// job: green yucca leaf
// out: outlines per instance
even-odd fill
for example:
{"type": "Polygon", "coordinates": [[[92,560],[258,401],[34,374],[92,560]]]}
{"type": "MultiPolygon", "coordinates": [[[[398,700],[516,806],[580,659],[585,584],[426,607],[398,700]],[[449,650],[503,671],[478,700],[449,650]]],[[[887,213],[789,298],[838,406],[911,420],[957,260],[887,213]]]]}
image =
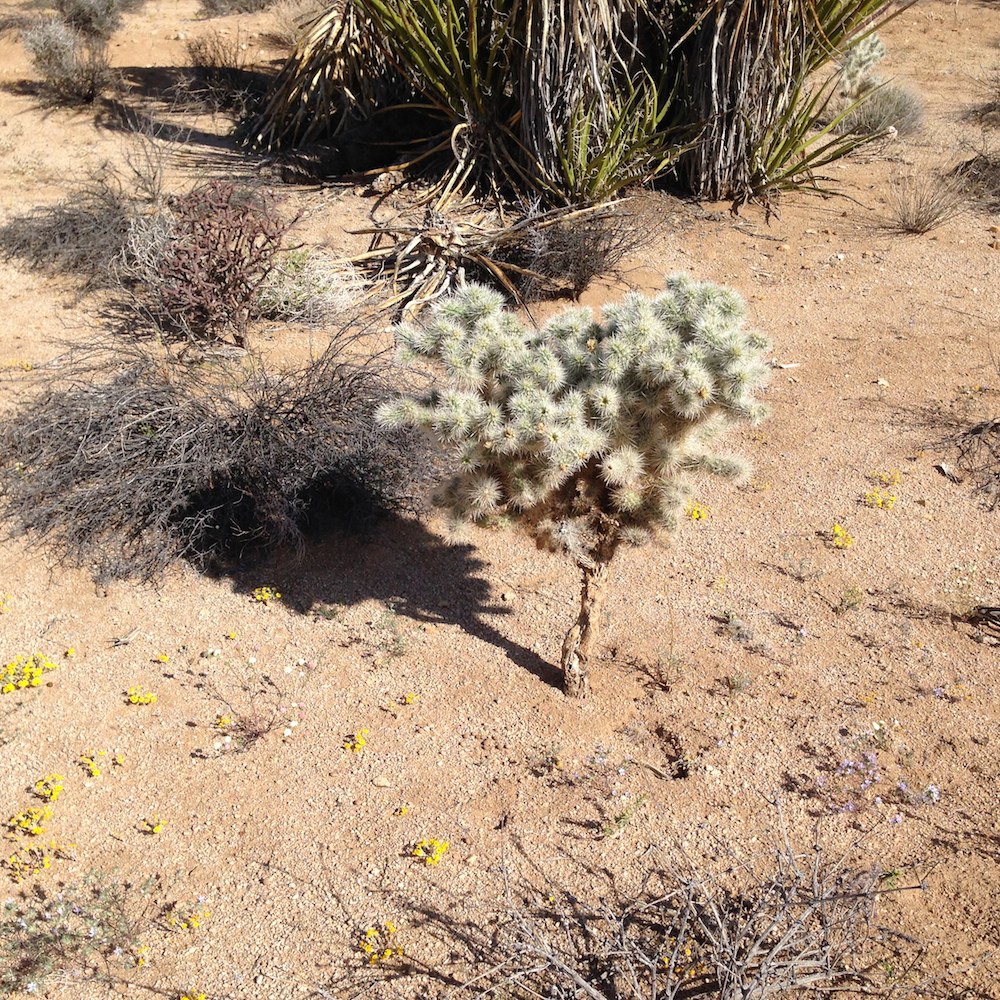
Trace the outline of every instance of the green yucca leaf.
{"type": "Polygon", "coordinates": [[[278,80],[263,115],[244,129],[252,144],[269,149],[336,136],[346,123],[358,130],[381,114],[412,108],[427,134],[407,136],[400,146],[406,169],[435,167],[441,179],[430,197],[439,208],[474,191],[495,198],[540,197],[546,207],[601,203],[631,184],[644,183],[672,172],[696,194],[742,202],[777,188],[816,183],[815,171],[871,137],[835,137],[822,119],[827,100],[806,89],[805,81],[830,60],[901,12],[884,0],[697,0],[657,3],[638,0],[338,0],[309,27],[278,80]]]}

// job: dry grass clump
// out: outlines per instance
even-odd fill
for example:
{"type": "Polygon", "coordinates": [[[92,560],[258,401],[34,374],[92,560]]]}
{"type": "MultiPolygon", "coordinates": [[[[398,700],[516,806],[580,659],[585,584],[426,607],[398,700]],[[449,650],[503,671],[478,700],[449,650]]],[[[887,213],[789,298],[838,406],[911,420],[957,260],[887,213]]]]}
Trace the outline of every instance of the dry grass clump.
{"type": "Polygon", "coordinates": [[[918,168],[915,172],[893,178],[886,193],[887,213],[884,225],[892,231],[913,234],[923,234],[958,216],[965,208],[967,201],[966,189],[955,177],[941,174],[930,169],[918,168]]]}
{"type": "Polygon", "coordinates": [[[342,334],[320,358],[295,371],[270,371],[259,362],[183,364],[160,352],[100,343],[76,350],[37,375],[34,390],[0,426],[0,508],[8,530],[48,544],[63,562],[88,566],[96,579],[155,578],[176,558],[206,566],[283,546],[300,546],[308,531],[329,527],[360,528],[385,511],[413,508],[410,484],[419,453],[411,437],[377,430],[372,414],[389,393],[394,371],[386,357],[360,353],[358,335],[342,334]]]}
{"type": "Polygon", "coordinates": [[[637,224],[633,216],[621,205],[579,218],[570,216],[549,222],[545,212],[528,211],[518,239],[500,249],[497,258],[501,265],[514,266],[511,272],[520,299],[526,301],[565,296],[578,299],[595,278],[613,274],[626,256],[649,244],[652,238],[652,227],[637,224]]]}
{"type": "Polygon", "coordinates": [[[277,48],[290,51],[298,44],[308,26],[323,14],[327,7],[323,0],[278,0],[271,7],[271,24],[264,36],[268,43],[277,48]]]}
{"type": "Polygon", "coordinates": [[[255,313],[263,318],[317,327],[334,323],[353,311],[357,301],[364,291],[360,275],[349,265],[337,259],[321,248],[300,248],[282,252],[258,292],[255,313]]]}
{"type": "Polygon", "coordinates": [[[837,126],[837,132],[871,136],[882,135],[893,130],[900,135],[908,135],[920,129],[923,117],[923,105],[918,93],[908,88],[884,83],[867,93],[856,105],[847,112],[837,126]]]}

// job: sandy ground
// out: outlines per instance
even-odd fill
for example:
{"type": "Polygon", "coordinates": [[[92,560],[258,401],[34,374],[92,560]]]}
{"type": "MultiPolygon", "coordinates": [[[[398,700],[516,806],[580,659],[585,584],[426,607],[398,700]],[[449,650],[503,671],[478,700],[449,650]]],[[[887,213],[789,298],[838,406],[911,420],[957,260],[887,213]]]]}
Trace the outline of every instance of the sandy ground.
{"type": "MultiPolygon", "coordinates": [[[[924,128],[830,169],[843,197],[785,196],[776,219],[644,194],[636,212],[661,221],[649,246],[583,299],[596,307],[630,287],[654,291],[666,273],[681,270],[735,287],[748,299],[751,322],[775,340],[770,420],[733,441],[755,464],[748,489],[705,484],[706,521],[685,522],[670,543],[623,553],[615,564],[605,649],[588,702],[566,700],[554,664],[575,608],[575,571],[518,536],[473,530],[456,542],[438,520],[389,522],[368,539],[337,539],[213,580],[180,565],[157,590],[124,582],[96,589],[85,570],[59,568],[51,552],[16,539],[0,545],[0,659],[38,650],[59,664],[41,688],[0,699],[0,808],[6,816],[34,804],[29,790],[45,774],[66,776],[48,830],[70,853],[41,878],[49,888],[95,871],[134,885],[160,880],[130,903],[146,951],[142,967],[113,966],[114,984],[53,976],[44,995],[61,1000],[203,991],[210,1000],[332,996],[436,996],[485,967],[490,930],[505,921],[506,892],[630,898],[651,868],[676,866],[679,855],[712,872],[729,856],[766,858],[781,811],[793,844],[851,851],[852,865],[899,873],[896,884],[924,887],[883,897],[878,921],[921,941],[943,997],[1000,998],[994,949],[1000,944],[997,643],[958,617],[978,604],[1000,605],[997,523],[968,478],[954,483],[935,467],[957,461],[948,434],[998,411],[999,218],[976,206],[925,236],[896,236],[883,227],[887,189],[899,172],[947,169],[999,137],[967,119],[1000,66],[1000,11],[994,3],[922,1],[886,28],[884,73],[916,87],[927,106],[924,128]],[[217,714],[262,716],[274,728],[245,753],[218,751],[217,714]],[[370,970],[355,945],[363,928],[392,920],[407,957],[370,970]],[[166,904],[212,911],[196,930],[171,929],[141,917],[166,904]],[[872,472],[899,471],[892,510],[866,507],[872,472]],[[881,783],[868,789],[840,766],[876,745],[881,783]],[[450,842],[441,864],[428,867],[410,853],[426,837],[450,842]],[[92,778],[78,759],[102,749],[124,760],[92,778]],[[129,705],[122,693],[132,685],[157,693],[155,704],[129,705]],[[841,551],[825,540],[835,522],[855,539],[841,551]],[[261,584],[278,588],[283,600],[262,604],[250,595],[261,584]],[[344,749],[346,735],[369,731],[360,752],[344,749]]],[[[31,72],[13,32],[0,38],[0,221],[60,197],[104,159],[121,157],[128,140],[82,112],[44,109],[19,85],[31,72]]],[[[11,260],[0,262],[0,361],[9,371],[43,362],[87,328],[93,303],[67,279],[52,279],[11,260]]],[[[152,0],[114,38],[114,60],[120,67],[183,66],[185,37],[207,29],[191,1],[152,0]]],[[[343,188],[288,192],[310,238],[342,251],[370,202],[343,188]]],[[[232,171],[232,160],[210,144],[174,155],[175,182],[232,171]]],[[[307,334],[270,329],[265,350],[292,353],[307,334]]],[[[6,3],[0,14],[33,9],[30,3],[6,3]]]]}

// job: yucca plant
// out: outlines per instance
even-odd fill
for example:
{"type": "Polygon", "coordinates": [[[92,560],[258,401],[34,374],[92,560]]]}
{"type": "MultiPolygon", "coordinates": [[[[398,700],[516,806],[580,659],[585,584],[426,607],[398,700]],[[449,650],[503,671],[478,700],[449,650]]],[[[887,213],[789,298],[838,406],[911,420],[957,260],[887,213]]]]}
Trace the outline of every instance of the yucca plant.
{"type": "Polygon", "coordinates": [[[673,93],[657,64],[638,59],[640,35],[659,35],[658,22],[647,12],[645,0],[617,3],[577,0],[341,0],[313,24],[281,73],[268,108],[247,132],[252,144],[269,149],[338,136],[351,122],[370,122],[372,134],[378,131],[378,119],[407,109],[409,126],[422,121],[423,133],[412,138],[413,155],[402,154],[406,167],[444,162],[443,181],[431,194],[441,210],[452,192],[494,195],[496,200],[530,194],[541,197],[548,206],[594,204],[610,199],[625,186],[662,175],[683,147],[664,125],[673,93]]]}
{"type": "Polygon", "coordinates": [[[518,161],[517,102],[511,80],[516,74],[520,3],[485,0],[353,0],[361,14],[378,26],[378,38],[388,61],[397,66],[421,101],[445,126],[424,156],[444,151],[454,156],[454,170],[443,189],[463,189],[468,181],[482,177],[494,190],[499,183],[516,188],[532,182],[518,161]]]}
{"type": "Polygon", "coordinates": [[[330,4],[308,24],[304,25],[293,52],[275,80],[263,112],[240,128],[243,138],[252,146],[268,150],[295,148],[329,140],[353,121],[369,119],[380,108],[410,99],[412,95],[402,78],[385,60],[377,45],[373,26],[366,22],[351,0],[340,0],[330,4]]]}
{"type": "Polygon", "coordinates": [[[813,87],[812,75],[886,20],[887,0],[430,0],[338,0],[314,23],[282,72],[269,107],[248,132],[254,145],[270,149],[322,138],[333,142],[351,124],[360,123],[359,139],[380,142],[378,121],[399,122],[400,109],[406,109],[406,146],[394,152],[406,167],[438,165],[444,168],[431,200],[456,193],[541,198],[548,207],[597,203],[615,197],[624,187],[671,175],[696,196],[740,202],[768,195],[771,189],[811,181],[817,169],[867,140],[834,134],[823,123],[831,87],[813,87]]]}
{"type": "Polygon", "coordinates": [[[769,191],[815,181],[815,170],[847,154],[871,137],[839,136],[825,119],[827,107],[837,90],[831,81],[815,83],[811,79],[821,68],[911,4],[893,10],[887,0],[707,0],[694,8],[689,26],[673,45],[683,75],[684,111],[688,122],[705,124],[701,138],[680,160],[677,172],[684,186],[697,196],[713,200],[732,199],[736,207],[752,198],[768,199],[769,191]]]}
{"type": "Polygon", "coordinates": [[[703,472],[737,479],[747,474],[743,460],[716,450],[719,435],[736,422],[760,420],[765,412],[757,396],[769,376],[766,339],[743,328],[744,303],[734,291],[678,275],[668,278],[665,292],[652,300],[636,293],[605,309],[600,321],[582,307],[558,315],[539,330],[530,330],[504,308],[500,294],[472,285],[434,307],[428,323],[397,328],[403,359],[425,358],[440,367],[442,387],[421,398],[403,397],[380,408],[377,417],[385,428],[420,427],[456,456],[459,470],[438,498],[441,505],[457,520],[499,525],[518,521],[543,546],[569,555],[580,570],[582,586],[578,616],[563,645],[561,660],[567,694],[581,698],[589,692],[589,664],[595,652],[613,555],[624,544],[642,544],[658,531],[673,529],[690,495],[692,477],[703,472]]]}

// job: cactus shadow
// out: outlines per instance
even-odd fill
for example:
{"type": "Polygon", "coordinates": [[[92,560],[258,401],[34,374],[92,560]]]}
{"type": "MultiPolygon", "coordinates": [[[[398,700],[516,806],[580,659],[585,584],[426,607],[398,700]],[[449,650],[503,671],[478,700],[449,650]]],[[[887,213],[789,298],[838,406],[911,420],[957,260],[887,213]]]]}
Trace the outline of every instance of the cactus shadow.
{"type": "MultiPolygon", "coordinates": [[[[483,575],[486,565],[472,544],[447,542],[414,518],[390,517],[363,535],[333,534],[310,544],[303,556],[272,559],[267,569],[269,580],[284,593],[282,605],[306,616],[332,606],[348,607],[373,599],[392,606],[395,611],[417,622],[458,625],[464,632],[503,651],[513,663],[554,687],[562,689],[559,667],[502,633],[490,619],[513,614],[511,608],[493,602],[490,583],[483,575]]],[[[235,588],[250,591],[259,583],[263,569],[260,565],[233,573],[235,588]]]]}

